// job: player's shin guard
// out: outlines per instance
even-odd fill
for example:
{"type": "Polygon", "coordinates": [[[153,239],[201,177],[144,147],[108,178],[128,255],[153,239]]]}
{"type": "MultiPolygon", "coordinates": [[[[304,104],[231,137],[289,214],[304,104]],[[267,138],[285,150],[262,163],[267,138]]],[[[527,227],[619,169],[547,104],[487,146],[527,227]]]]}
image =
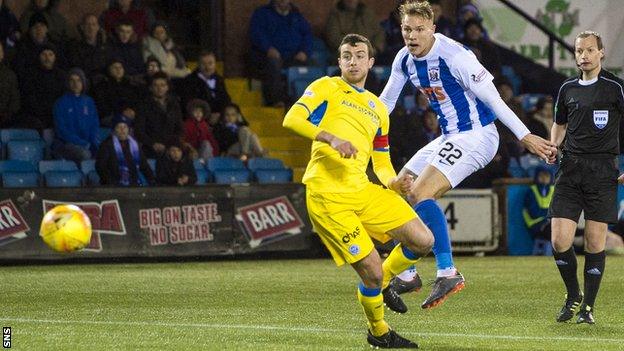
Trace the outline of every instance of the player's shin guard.
{"type": "Polygon", "coordinates": [[[585,255],[584,276],[584,304],[593,307],[598,292],[605,267],[605,250],[598,253],[588,253],[585,255]]]}
{"type": "Polygon", "coordinates": [[[390,253],[382,265],[383,271],[383,281],[382,288],[384,289],[388,286],[391,279],[396,275],[404,271],[408,268],[416,263],[420,258],[417,254],[408,249],[401,244],[398,244],[390,253]]]}
{"type": "Polygon", "coordinates": [[[573,246],[570,249],[564,252],[559,252],[553,251],[553,256],[555,260],[556,265],[559,270],[567,290],[567,295],[568,299],[572,299],[580,295],[579,285],[577,275],[577,262],[573,246]]]}
{"type": "Polygon", "coordinates": [[[420,218],[431,231],[435,240],[432,250],[435,256],[438,272],[438,276],[445,275],[455,275],[454,265],[451,248],[450,238],[448,232],[447,221],[443,211],[435,200],[431,199],[427,199],[420,202],[413,207],[420,218]]]}
{"type": "Polygon", "coordinates": [[[358,287],[357,296],[359,301],[363,308],[367,318],[369,330],[373,336],[381,336],[389,331],[389,327],[384,318],[384,314],[383,297],[381,293],[381,288],[367,288],[361,282],[358,287]]]}

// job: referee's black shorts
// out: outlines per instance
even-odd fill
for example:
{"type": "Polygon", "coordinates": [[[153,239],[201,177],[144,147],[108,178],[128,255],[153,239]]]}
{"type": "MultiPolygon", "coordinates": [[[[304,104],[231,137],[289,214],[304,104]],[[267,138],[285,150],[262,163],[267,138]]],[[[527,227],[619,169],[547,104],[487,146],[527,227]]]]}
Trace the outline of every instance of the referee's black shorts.
{"type": "Polygon", "coordinates": [[[582,157],[567,154],[562,159],[555,180],[555,188],[552,201],[547,216],[557,218],[566,218],[578,222],[581,211],[584,211],[584,219],[607,223],[617,223],[617,194],[618,184],[617,179],[619,174],[617,157],[600,158],[589,156],[582,157]]]}

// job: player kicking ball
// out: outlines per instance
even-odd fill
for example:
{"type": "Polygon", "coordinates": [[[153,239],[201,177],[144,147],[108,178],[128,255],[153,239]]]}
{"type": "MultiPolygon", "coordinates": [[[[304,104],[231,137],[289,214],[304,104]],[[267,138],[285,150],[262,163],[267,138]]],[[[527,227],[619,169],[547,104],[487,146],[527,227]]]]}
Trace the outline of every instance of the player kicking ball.
{"type": "Polygon", "coordinates": [[[373,94],[364,89],[364,82],[374,62],[373,49],[368,39],[358,34],[348,34],[339,47],[339,63],[341,77],[324,77],[313,82],[288,112],[283,121],[284,127],[312,140],[311,158],[303,178],[306,188],[306,200],[309,215],[315,230],[339,267],[348,262],[362,279],[357,288],[357,298],[365,313],[368,323],[367,341],[372,347],[387,348],[418,348],[417,344],[402,337],[390,328],[385,320],[383,302],[387,294],[394,293],[394,298],[400,299],[388,285],[395,272],[403,271],[429,252],[433,243],[433,235],[398,193],[404,193],[412,183],[407,177],[397,177],[390,161],[388,144],[389,118],[385,105],[373,94]],[[400,242],[382,264],[371,238],[384,242],[394,239],[400,242]],[[387,189],[370,182],[366,173],[367,165],[372,158],[375,173],[387,189]]]}
{"type": "MultiPolygon", "coordinates": [[[[530,133],[528,129],[503,101],[492,82],[493,77],[479,62],[473,53],[457,42],[435,31],[430,3],[424,2],[407,2],[400,7],[402,33],[406,46],[398,52],[393,62],[391,76],[380,97],[391,113],[405,84],[409,81],[428,97],[431,108],[436,112],[443,134],[418,151],[407,163],[401,171],[400,176],[412,175],[414,181],[408,196],[408,201],[436,238],[433,250],[436,259],[437,275],[430,294],[422,304],[421,308],[430,308],[440,305],[449,295],[464,288],[465,281],[454,265],[445,214],[436,201],[471,174],[487,165],[498,151],[499,136],[493,121],[497,118],[512,131],[528,150],[545,160],[557,153],[554,144],[530,133]]],[[[392,272],[401,276],[392,281],[390,288],[402,293],[420,285],[420,280],[414,267],[410,272],[392,272]]],[[[405,311],[407,306],[399,299],[389,298],[385,300],[387,307],[395,311],[405,311]]]]}

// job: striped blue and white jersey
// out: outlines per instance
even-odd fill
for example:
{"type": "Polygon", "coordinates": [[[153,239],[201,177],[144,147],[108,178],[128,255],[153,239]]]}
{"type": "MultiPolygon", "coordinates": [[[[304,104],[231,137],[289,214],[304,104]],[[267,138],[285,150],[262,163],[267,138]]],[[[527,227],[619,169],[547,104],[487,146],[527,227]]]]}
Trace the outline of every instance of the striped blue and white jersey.
{"type": "Polygon", "coordinates": [[[493,81],[493,76],[485,69],[472,52],[457,42],[436,32],[434,44],[426,56],[419,58],[412,56],[406,46],[398,52],[393,63],[391,76],[380,97],[390,112],[394,109],[397,100],[405,84],[408,80],[424,94],[428,97],[431,108],[436,112],[442,132],[447,135],[475,129],[488,125],[494,121],[496,117],[489,107],[476,97],[473,91],[477,91],[482,84],[493,81]]]}

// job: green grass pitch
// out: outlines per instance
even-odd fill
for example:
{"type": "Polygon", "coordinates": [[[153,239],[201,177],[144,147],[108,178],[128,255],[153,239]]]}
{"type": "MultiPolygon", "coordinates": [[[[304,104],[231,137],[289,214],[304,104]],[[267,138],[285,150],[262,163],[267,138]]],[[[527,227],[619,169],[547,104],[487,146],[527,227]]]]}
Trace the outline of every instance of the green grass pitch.
{"type": "MultiPolygon", "coordinates": [[[[12,327],[12,349],[19,350],[366,350],[364,317],[355,295],[357,277],[350,267],[336,268],[330,259],[316,260],[234,261],[178,263],[61,265],[0,267],[0,325],[12,327]]],[[[404,297],[410,310],[406,315],[385,314],[391,326],[400,333],[417,341],[424,350],[624,350],[624,306],[621,301],[624,284],[624,257],[608,257],[606,272],[596,306],[596,325],[557,324],[554,319],[563,299],[564,287],[551,257],[489,257],[483,258],[461,257],[455,260],[468,280],[465,290],[447,300],[441,307],[428,311],[420,310],[420,304],[430,288],[404,297]]],[[[433,278],[435,266],[432,258],[426,258],[419,265],[422,278],[433,278]]],[[[584,263],[583,257],[579,257],[579,267],[584,263]]]]}

